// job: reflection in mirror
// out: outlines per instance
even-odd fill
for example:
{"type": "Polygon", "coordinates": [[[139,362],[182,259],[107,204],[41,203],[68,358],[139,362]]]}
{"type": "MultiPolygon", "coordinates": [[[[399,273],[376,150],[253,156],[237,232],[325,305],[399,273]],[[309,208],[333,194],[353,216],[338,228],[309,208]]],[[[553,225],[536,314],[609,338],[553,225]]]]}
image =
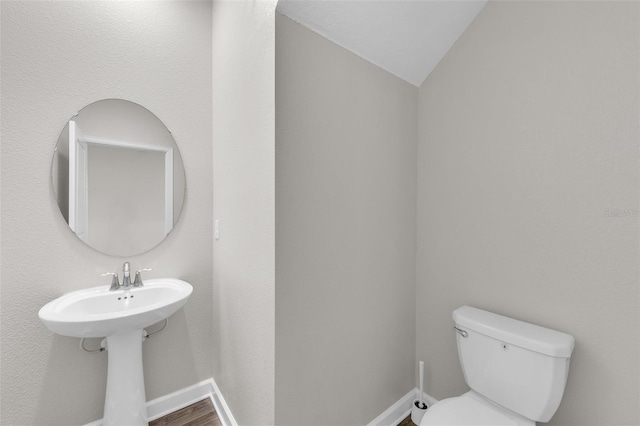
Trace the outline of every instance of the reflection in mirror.
{"type": "Polygon", "coordinates": [[[156,116],[140,105],[125,100],[109,99],[93,103],[84,108],[66,124],[58,140],[52,163],[52,184],[60,211],[71,229],[83,242],[103,253],[118,256],[130,256],[145,252],[160,243],[173,228],[181,212],[185,189],[185,174],[178,148],[170,132],[156,116]]]}

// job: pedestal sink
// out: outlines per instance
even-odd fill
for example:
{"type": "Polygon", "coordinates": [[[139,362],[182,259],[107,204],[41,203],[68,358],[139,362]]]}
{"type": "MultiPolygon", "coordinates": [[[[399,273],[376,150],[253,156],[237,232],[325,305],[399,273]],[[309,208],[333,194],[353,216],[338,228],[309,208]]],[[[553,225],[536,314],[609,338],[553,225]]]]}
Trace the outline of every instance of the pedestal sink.
{"type": "Polygon", "coordinates": [[[145,280],[143,287],[130,287],[110,291],[108,286],[95,287],[68,293],[48,303],[39,310],[39,317],[48,329],[60,335],[83,338],[92,337],[106,337],[108,356],[108,367],[107,386],[103,422],[103,426],[130,426],[147,425],[146,401],[142,363],[142,341],[144,328],[169,317],[186,303],[193,289],[189,283],[176,279],[166,278],[145,280]]]}

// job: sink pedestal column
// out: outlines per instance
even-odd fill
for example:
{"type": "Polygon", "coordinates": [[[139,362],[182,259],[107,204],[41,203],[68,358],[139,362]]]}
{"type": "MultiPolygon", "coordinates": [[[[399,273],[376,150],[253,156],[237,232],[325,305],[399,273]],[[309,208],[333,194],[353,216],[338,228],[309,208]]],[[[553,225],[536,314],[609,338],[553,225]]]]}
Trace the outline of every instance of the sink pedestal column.
{"type": "Polygon", "coordinates": [[[125,331],[106,337],[108,356],[108,370],[106,395],[103,419],[103,426],[148,426],[142,358],[142,345],[143,329],[125,331]]]}

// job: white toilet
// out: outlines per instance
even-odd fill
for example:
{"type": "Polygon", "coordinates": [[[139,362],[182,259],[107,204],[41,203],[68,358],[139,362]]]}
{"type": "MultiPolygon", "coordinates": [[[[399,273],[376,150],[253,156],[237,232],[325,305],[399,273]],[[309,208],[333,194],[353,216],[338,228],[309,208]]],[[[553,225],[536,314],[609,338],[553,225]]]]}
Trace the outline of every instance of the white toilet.
{"type": "Polygon", "coordinates": [[[570,359],[574,346],[574,338],[570,335],[468,306],[463,306],[453,312],[459,357],[465,380],[471,390],[463,395],[439,401],[427,409],[419,426],[470,425],[522,425],[532,426],[539,422],[548,422],[555,413],[562,399],[568,374],[570,359]]]}

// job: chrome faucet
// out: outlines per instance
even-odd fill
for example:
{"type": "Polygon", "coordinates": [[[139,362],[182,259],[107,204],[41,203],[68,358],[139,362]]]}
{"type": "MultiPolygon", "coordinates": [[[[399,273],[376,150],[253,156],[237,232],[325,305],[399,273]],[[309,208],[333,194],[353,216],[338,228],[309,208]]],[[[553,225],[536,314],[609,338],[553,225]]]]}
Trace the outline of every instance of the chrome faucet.
{"type": "Polygon", "coordinates": [[[142,271],[150,271],[153,269],[149,268],[143,268],[145,269],[140,269],[135,272],[135,278],[133,283],[133,287],[142,287],[143,285],[141,274],[142,271]]]}
{"type": "Polygon", "coordinates": [[[112,277],[112,281],[109,290],[112,291],[119,290],[120,286],[118,275],[117,273],[109,272],[100,274],[102,276],[106,276],[111,275],[112,277]]]}
{"type": "Polygon", "coordinates": [[[113,272],[108,272],[99,275],[103,276],[107,276],[109,275],[113,277],[109,290],[112,291],[118,290],[124,288],[138,287],[142,287],[143,285],[141,276],[141,272],[146,271],[150,271],[153,269],[149,268],[140,269],[135,272],[135,278],[132,284],[130,277],[130,263],[126,261],[123,265],[123,280],[121,285],[119,282],[119,277],[117,273],[113,272]]]}
{"type": "Polygon", "coordinates": [[[123,278],[122,287],[131,287],[132,284],[130,280],[130,264],[129,262],[125,262],[123,266],[123,278]]]}

